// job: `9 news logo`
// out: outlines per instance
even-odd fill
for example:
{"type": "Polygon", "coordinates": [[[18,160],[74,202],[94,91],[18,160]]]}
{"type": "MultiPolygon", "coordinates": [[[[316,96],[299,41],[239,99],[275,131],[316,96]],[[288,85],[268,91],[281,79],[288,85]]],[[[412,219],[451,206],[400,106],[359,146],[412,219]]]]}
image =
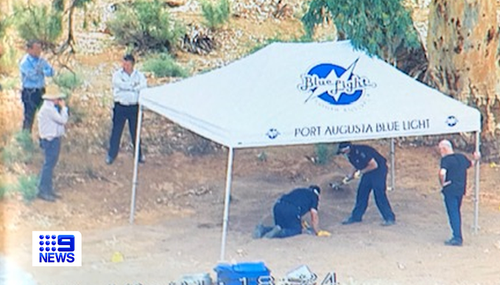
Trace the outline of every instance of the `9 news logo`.
{"type": "Polygon", "coordinates": [[[32,266],[48,266],[52,267],[69,266],[82,266],[82,237],[80,232],[76,231],[32,231],[32,266]]]}

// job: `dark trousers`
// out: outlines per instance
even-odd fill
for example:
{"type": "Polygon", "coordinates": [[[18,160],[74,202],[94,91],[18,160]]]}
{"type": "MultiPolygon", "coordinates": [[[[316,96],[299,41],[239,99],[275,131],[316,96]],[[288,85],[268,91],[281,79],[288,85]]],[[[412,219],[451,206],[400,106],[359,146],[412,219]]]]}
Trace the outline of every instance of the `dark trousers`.
{"type": "Polygon", "coordinates": [[[43,151],[44,155],[44,162],[42,167],[38,189],[39,189],[39,193],[48,194],[53,193],[53,171],[57,163],[59,157],[61,142],[61,138],[56,138],[50,141],[45,139],[40,140],[40,145],[43,151]]]}
{"type": "Polygon", "coordinates": [[[281,226],[281,230],[277,237],[282,238],[294,236],[302,233],[300,210],[297,206],[289,203],[278,201],[274,206],[273,210],[275,225],[281,226]]]}
{"type": "Polygon", "coordinates": [[[361,180],[358,187],[355,206],[350,217],[354,220],[361,221],[363,216],[366,211],[368,204],[370,192],[373,189],[376,204],[384,220],[389,221],[395,221],[395,217],[386,194],[386,188],[387,168],[381,168],[368,173],[362,176],[361,180]]]}
{"type": "Polygon", "coordinates": [[[444,194],[444,200],[448,216],[450,226],[452,230],[453,238],[459,241],[463,241],[461,227],[461,207],[463,196],[454,194],[444,194]]]}
{"type": "Polygon", "coordinates": [[[45,88],[23,88],[21,92],[21,97],[24,107],[23,131],[24,129],[31,133],[35,114],[37,110],[42,104],[42,97],[45,92],[45,88]]]}
{"type": "MultiPolygon", "coordinates": [[[[115,103],[113,111],[112,129],[111,134],[108,156],[114,159],[117,157],[119,150],[121,138],[124,127],[126,121],[128,121],[129,130],[132,142],[135,149],[138,112],[138,105],[134,105],[128,106],[115,103]]],[[[139,159],[142,155],[141,149],[139,146],[139,159]]]]}

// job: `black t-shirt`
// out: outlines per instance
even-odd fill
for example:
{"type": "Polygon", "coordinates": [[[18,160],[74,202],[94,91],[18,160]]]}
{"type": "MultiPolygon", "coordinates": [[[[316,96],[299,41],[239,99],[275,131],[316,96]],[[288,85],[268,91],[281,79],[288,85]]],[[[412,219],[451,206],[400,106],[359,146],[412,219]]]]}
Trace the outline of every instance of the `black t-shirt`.
{"type": "Polygon", "coordinates": [[[442,157],[440,165],[441,169],[446,169],[445,182],[450,181],[451,183],[443,188],[443,192],[460,195],[464,195],[466,186],[467,178],[467,169],[471,166],[471,162],[465,155],[458,153],[454,153],[442,157]]]}
{"type": "Polygon", "coordinates": [[[378,169],[383,169],[387,168],[386,163],[386,159],[372,147],[365,145],[351,145],[351,149],[348,155],[348,158],[350,162],[357,170],[361,170],[367,167],[368,163],[372,158],[376,161],[378,165],[378,169]]]}
{"type": "Polygon", "coordinates": [[[312,209],[318,210],[318,204],[319,200],[317,195],[309,188],[298,188],[293,190],[287,194],[283,195],[280,199],[282,202],[290,204],[297,206],[300,210],[300,216],[304,215],[312,209]]]}

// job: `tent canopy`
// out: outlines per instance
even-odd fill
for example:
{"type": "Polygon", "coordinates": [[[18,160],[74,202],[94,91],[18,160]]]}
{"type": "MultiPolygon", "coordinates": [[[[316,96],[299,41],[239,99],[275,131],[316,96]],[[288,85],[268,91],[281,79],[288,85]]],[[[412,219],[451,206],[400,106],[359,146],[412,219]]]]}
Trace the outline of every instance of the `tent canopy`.
{"type": "Polygon", "coordinates": [[[480,131],[480,116],[479,111],[449,97],[417,81],[376,57],[371,57],[361,51],[355,51],[349,41],[319,43],[274,43],[248,56],[221,68],[174,83],[146,89],[141,93],[140,104],[205,137],[226,146],[234,148],[357,140],[476,131],[480,131]]]}
{"type": "MultiPolygon", "coordinates": [[[[141,92],[138,127],[137,145],[139,144],[143,107],[147,107],[184,127],[209,139],[229,147],[221,248],[221,260],[224,260],[229,210],[233,155],[235,148],[270,146],[371,139],[467,132],[476,131],[476,150],[479,146],[480,116],[479,111],[449,97],[411,78],[385,62],[360,51],[355,51],[349,41],[321,43],[274,43],[246,57],[221,68],[174,83],[146,89],[141,92]]],[[[138,157],[139,153],[136,147],[130,220],[133,223],[137,182],[138,157]]],[[[478,229],[479,167],[476,163],[474,229],[478,229]]]]}

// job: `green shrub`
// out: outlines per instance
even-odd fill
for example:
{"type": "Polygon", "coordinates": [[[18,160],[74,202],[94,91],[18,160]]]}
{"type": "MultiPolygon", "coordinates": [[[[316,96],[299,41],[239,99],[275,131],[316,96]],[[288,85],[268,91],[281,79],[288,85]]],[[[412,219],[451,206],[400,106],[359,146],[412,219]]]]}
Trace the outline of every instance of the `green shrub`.
{"type": "Polygon", "coordinates": [[[161,2],[157,0],[149,1],[141,0],[127,5],[121,5],[118,10],[115,17],[107,23],[108,27],[118,43],[125,46],[131,46],[135,49],[140,50],[148,50],[171,51],[179,41],[185,32],[184,27],[178,22],[174,20],[161,2]]]}
{"type": "Polygon", "coordinates": [[[320,165],[324,165],[328,163],[330,161],[331,157],[331,152],[329,147],[328,144],[320,143],[316,144],[315,145],[315,156],[316,158],[315,163],[320,165]]]}
{"type": "Polygon", "coordinates": [[[0,181],[0,200],[4,198],[8,192],[9,188],[7,184],[2,181],[0,181]]]}
{"type": "Polygon", "coordinates": [[[188,72],[183,68],[176,63],[172,57],[168,54],[163,53],[156,56],[150,58],[145,61],[142,68],[144,71],[151,72],[157,77],[188,77],[188,72]]]}
{"type": "Polygon", "coordinates": [[[211,29],[215,29],[219,28],[229,21],[230,13],[230,5],[228,0],[221,0],[217,3],[212,3],[206,0],[201,3],[202,13],[205,20],[205,25],[211,29]]]}
{"type": "Polygon", "coordinates": [[[62,13],[58,11],[52,10],[47,6],[43,5],[37,6],[33,5],[23,6],[18,5],[14,7],[15,16],[13,18],[15,26],[19,35],[23,40],[27,41],[35,39],[39,40],[47,47],[54,47],[63,30],[62,27],[62,13]]]}
{"type": "Polygon", "coordinates": [[[81,79],[80,75],[77,74],[69,71],[64,71],[57,75],[53,78],[53,82],[60,88],[68,93],[69,93],[79,87],[83,84],[83,80],[81,79]]]}
{"type": "Polygon", "coordinates": [[[17,189],[21,194],[23,198],[26,202],[31,202],[32,200],[36,198],[38,191],[38,177],[35,175],[23,175],[18,178],[18,184],[17,189]]]}
{"type": "Polygon", "coordinates": [[[9,142],[2,150],[1,155],[3,164],[9,166],[15,163],[32,163],[33,157],[35,150],[35,146],[32,140],[29,132],[25,131],[21,131],[14,135],[14,139],[9,142]]]}

